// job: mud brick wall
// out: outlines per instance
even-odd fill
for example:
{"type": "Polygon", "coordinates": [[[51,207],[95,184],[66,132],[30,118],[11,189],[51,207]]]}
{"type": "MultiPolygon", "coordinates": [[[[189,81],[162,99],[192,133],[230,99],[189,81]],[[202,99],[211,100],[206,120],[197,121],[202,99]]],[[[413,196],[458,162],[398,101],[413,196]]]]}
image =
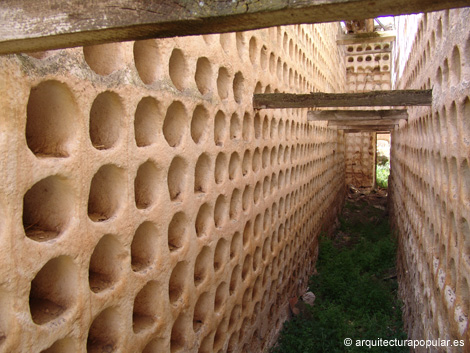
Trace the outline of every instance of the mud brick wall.
{"type": "Polygon", "coordinates": [[[375,184],[376,174],[375,176],[376,144],[376,133],[365,132],[361,133],[345,133],[345,176],[347,184],[357,187],[373,187],[375,184]]]}
{"type": "Polygon", "coordinates": [[[1,57],[0,82],[0,352],[145,352],[260,352],[271,344],[286,317],[287,299],[304,291],[315,260],[318,234],[333,222],[344,198],[344,134],[320,124],[307,124],[305,110],[253,111],[252,96],[256,92],[339,92],[345,85],[345,69],[336,45],[337,24],[271,28],[262,31],[121,43],[1,57]]]}
{"type": "MultiPolygon", "coordinates": [[[[429,339],[464,339],[468,346],[470,336],[468,328],[470,267],[470,171],[469,167],[470,145],[470,35],[469,28],[470,8],[407,17],[398,23],[398,41],[403,42],[401,56],[396,57],[397,69],[397,89],[433,89],[433,106],[409,108],[409,122],[392,133],[391,180],[393,219],[399,238],[399,272],[400,292],[405,305],[405,320],[410,338],[429,339]]],[[[450,348],[448,352],[462,352],[461,348],[450,348]]]]}
{"type": "Polygon", "coordinates": [[[391,87],[391,74],[392,52],[394,44],[393,40],[379,43],[367,43],[343,45],[343,49],[345,52],[345,57],[347,74],[348,92],[366,92],[376,90],[389,90],[391,87]]]}

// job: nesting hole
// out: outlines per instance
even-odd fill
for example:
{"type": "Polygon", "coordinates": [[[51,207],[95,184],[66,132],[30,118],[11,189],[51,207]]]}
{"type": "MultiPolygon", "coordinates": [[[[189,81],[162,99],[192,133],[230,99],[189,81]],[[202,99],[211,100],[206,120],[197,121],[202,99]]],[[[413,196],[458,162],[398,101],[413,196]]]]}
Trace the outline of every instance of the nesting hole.
{"type": "Polygon", "coordinates": [[[144,330],[152,328],[156,322],[158,318],[159,298],[158,296],[159,290],[157,282],[153,281],[149,281],[139,292],[135,298],[133,310],[133,330],[136,334],[144,330]]]}
{"type": "Polygon", "coordinates": [[[256,247],[256,249],[253,258],[253,271],[256,272],[260,265],[261,264],[262,252],[260,247],[256,247]]]}
{"type": "Polygon", "coordinates": [[[182,212],[177,212],[173,217],[169,224],[168,229],[168,245],[170,252],[174,252],[183,247],[186,243],[187,238],[189,229],[188,228],[188,219],[186,215],[182,212]]]}
{"type": "Polygon", "coordinates": [[[223,268],[228,261],[229,257],[229,246],[228,242],[224,239],[220,239],[217,244],[214,254],[214,259],[213,263],[214,271],[217,272],[223,268]]]}
{"type": "Polygon", "coordinates": [[[90,288],[94,293],[98,293],[114,286],[118,282],[122,268],[122,259],[126,258],[127,255],[123,247],[117,239],[112,235],[108,234],[108,235],[103,236],[95,247],[90,259],[89,270],[89,284],[90,288]]]}
{"type": "Polygon", "coordinates": [[[259,139],[261,135],[261,118],[259,114],[260,113],[256,113],[255,117],[254,118],[254,134],[256,139],[259,139]]]}
{"type": "Polygon", "coordinates": [[[223,67],[222,66],[219,70],[218,74],[217,83],[218,94],[221,100],[227,99],[229,94],[230,80],[230,76],[227,69],[223,67]]]}
{"type": "Polygon", "coordinates": [[[245,211],[249,210],[252,200],[252,194],[251,196],[252,190],[251,185],[250,187],[249,185],[245,187],[242,197],[242,207],[243,211],[245,211]]]}
{"type": "Polygon", "coordinates": [[[264,169],[268,167],[269,163],[269,151],[268,147],[264,147],[262,154],[262,168],[264,169]]]}
{"type": "Polygon", "coordinates": [[[163,125],[163,132],[165,139],[171,147],[175,147],[179,145],[187,132],[188,126],[188,118],[186,110],[184,106],[181,102],[176,101],[171,104],[168,108],[166,114],[163,125]]]}
{"type": "Polygon", "coordinates": [[[208,192],[211,182],[211,161],[209,156],[204,152],[198,159],[195,168],[195,178],[194,191],[197,193],[204,193],[208,192]]]}
{"type": "Polygon", "coordinates": [[[249,55],[251,63],[254,65],[256,64],[257,56],[257,42],[255,37],[251,37],[249,44],[249,55]]]}
{"type": "Polygon", "coordinates": [[[207,109],[202,105],[198,105],[194,110],[191,122],[191,136],[194,142],[198,144],[204,140],[207,136],[209,125],[209,113],[207,109]]]}
{"type": "Polygon", "coordinates": [[[29,298],[29,306],[32,319],[36,324],[41,325],[49,322],[58,318],[74,306],[79,287],[78,274],[78,270],[72,259],[67,256],[59,256],[59,257],[49,260],[36,275],[31,284],[31,288],[29,298]]]}
{"type": "Polygon", "coordinates": [[[212,310],[212,301],[209,293],[205,292],[205,293],[201,294],[196,303],[194,308],[193,323],[193,329],[195,333],[199,332],[201,330],[202,326],[208,323],[208,319],[212,310]]]}
{"type": "Polygon", "coordinates": [[[274,53],[271,53],[269,59],[269,70],[271,74],[274,74],[276,62],[276,59],[274,53]]]}
{"type": "Polygon", "coordinates": [[[155,204],[159,194],[160,177],[159,172],[155,163],[151,161],[148,161],[139,166],[136,177],[134,183],[135,202],[138,209],[145,209],[155,204]]]}
{"type": "Polygon", "coordinates": [[[240,266],[238,265],[236,265],[233,270],[231,276],[229,290],[230,295],[233,295],[235,292],[237,290],[240,276],[240,266]]]}
{"type": "Polygon", "coordinates": [[[221,349],[225,341],[227,334],[226,330],[227,322],[226,318],[224,318],[220,323],[218,326],[214,336],[213,352],[222,353],[223,353],[223,349],[221,349]]]}
{"type": "Polygon", "coordinates": [[[111,353],[116,351],[119,346],[120,337],[119,328],[122,319],[120,317],[117,310],[113,308],[108,308],[99,314],[94,320],[89,330],[87,342],[87,353],[98,353],[107,352],[111,353]]]}
{"type": "Polygon", "coordinates": [[[231,118],[230,123],[230,138],[233,139],[239,139],[241,136],[241,130],[242,132],[240,118],[238,115],[239,114],[234,113],[231,118]]]}
{"type": "Polygon", "coordinates": [[[50,176],[38,182],[25,194],[23,202],[23,225],[26,236],[31,239],[40,242],[47,241],[58,237],[61,233],[65,231],[75,208],[75,202],[69,182],[65,178],[58,176],[50,176]]]}
{"type": "Polygon", "coordinates": [[[143,223],[137,228],[131,246],[131,262],[132,270],[135,272],[143,271],[155,264],[158,251],[157,242],[158,231],[155,225],[151,222],[148,221],[143,223]]]}
{"type": "Polygon", "coordinates": [[[227,220],[229,215],[229,211],[228,207],[229,207],[226,197],[223,195],[219,195],[219,196],[216,201],[214,209],[214,220],[215,226],[216,228],[220,228],[225,224],[227,220]]]}
{"type": "Polygon", "coordinates": [[[269,137],[269,122],[268,117],[265,117],[263,121],[262,129],[262,133],[263,139],[268,139],[269,137]]]}
{"type": "Polygon", "coordinates": [[[90,112],[90,122],[89,131],[92,144],[96,149],[101,150],[110,149],[115,145],[119,138],[120,130],[124,115],[124,109],[122,105],[120,97],[116,93],[107,91],[102,93],[97,96],[92,105],[90,112]]]}
{"type": "Polygon", "coordinates": [[[169,194],[171,201],[182,201],[185,188],[186,181],[187,175],[187,163],[183,158],[179,157],[175,157],[172,161],[169,168],[167,181],[168,185],[169,194]]]}
{"type": "Polygon", "coordinates": [[[195,228],[197,237],[200,238],[209,234],[213,220],[212,212],[210,206],[207,204],[203,204],[200,208],[197,215],[195,223],[195,228]]]}
{"type": "Polygon", "coordinates": [[[247,277],[252,267],[252,259],[251,255],[247,255],[245,258],[243,265],[242,272],[242,280],[244,281],[247,277]]]}
{"type": "Polygon", "coordinates": [[[251,168],[251,160],[252,162],[251,154],[249,150],[246,150],[243,157],[242,164],[242,175],[245,176],[248,174],[251,168]]]}
{"type": "Polygon", "coordinates": [[[171,80],[176,88],[182,92],[186,87],[187,80],[188,74],[188,69],[186,60],[182,50],[178,49],[174,49],[170,57],[169,62],[169,73],[171,80]]]}
{"type": "Polygon", "coordinates": [[[125,67],[125,47],[123,43],[108,43],[106,44],[102,44],[83,47],[83,51],[85,60],[91,69],[96,73],[100,75],[105,76],[110,74],[125,67]]]}
{"type": "Polygon", "coordinates": [[[223,282],[217,287],[216,293],[215,291],[214,307],[214,311],[217,312],[221,311],[221,310],[225,303],[228,296],[228,288],[229,290],[227,283],[223,282]]]}
{"type": "Polygon", "coordinates": [[[267,49],[265,45],[263,45],[260,50],[260,64],[262,69],[265,70],[267,69],[268,65],[268,54],[267,49]]]}
{"type": "Polygon", "coordinates": [[[233,152],[230,158],[229,165],[229,179],[232,180],[236,179],[241,173],[241,165],[240,158],[237,152],[233,152]]]}
{"type": "Polygon", "coordinates": [[[241,234],[238,232],[237,232],[233,235],[230,247],[230,258],[231,260],[239,256],[241,249],[242,245],[242,241],[241,234]]]}
{"type": "Polygon", "coordinates": [[[262,222],[262,218],[261,214],[258,214],[255,219],[253,227],[253,232],[254,238],[258,239],[260,236],[262,232],[263,227],[262,222]]]}
{"type": "Polygon", "coordinates": [[[171,305],[177,305],[179,300],[182,296],[185,288],[185,284],[187,281],[187,277],[188,267],[186,262],[179,262],[174,268],[170,277],[169,284],[169,297],[171,305]]]}
{"type": "Polygon", "coordinates": [[[251,116],[247,113],[245,113],[243,120],[242,137],[244,141],[250,141],[251,137],[251,129],[252,121],[251,116]]]}
{"type": "Polygon", "coordinates": [[[230,204],[230,210],[229,215],[231,220],[236,220],[239,218],[241,211],[241,194],[240,190],[236,189],[234,189],[231,199],[230,204]]]}
{"type": "Polygon", "coordinates": [[[228,165],[227,156],[222,152],[220,152],[217,157],[215,163],[215,169],[214,174],[216,183],[219,184],[223,183],[227,178],[227,174],[228,170],[227,165],[228,165]]]}
{"type": "Polygon", "coordinates": [[[226,119],[225,115],[222,111],[218,111],[215,117],[214,126],[214,141],[217,146],[223,146],[224,140],[225,142],[226,132],[226,119]]]}
{"type": "Polygon", "coordinates": [[[261,193],[262,191],[262,187],[260,182],[258,181],[255,186],[253,194],[253,200],[255,204],[259,204],[258,203],[260,200],[261,193]]]}
{"type": "Polygon", "coordinates": [[[91,220],[95,222],[100,222],[105,221],[115,216],[120,206],[125,195],[122,191],[126,189],[125,184],[124,171],[114,165],[105,165],[100,168],[93,178],[91,182],[88,204],[88,215],[91,220]]]}
{"type": "Polygon", "coordinates": [[[210,92],[212,88],[212,77],[213,73],[211,63],[206,57],[202,57],[198,59],[196,66],[195,81],[198,89],[202,95],[204,95],[210,92]]]}
{"type": "Polygon", "coordinates": [[[219,40],[222,47],[224,51],[229,52],[232,45],[232,41],[233,39],[232,37],[233,33],[221,33],[220,36],[219,40]]]}
{"type": "Polygon", "coordinates": [[[459,49],[456,45],[453,49],[451,57],[450,81],[451,85],[453,85],[455,85],[454,86],[459,84],[461,79],[461,58],[459,49]]]}
{"type": "Polygon", "coordinates": [[[243,245],[246,249],[248,246],[253,236],[253,228],[252,223],[250,220],[246,222],[243,233],[243,245]]]}
{"type": "Polygon", "coordinates": [[[243,61],[245,57],[247,49],[246,48],[246,43],[245,34],[242,32],[237,32],[236,35],[236,43],[238,54],[241,60],[243,61]]]}
{"type": "Polygon", "coordinates": [[[195,262],[194,273],[194,283],[196,287],[197,287],[206,279],[208,275],[211,262],[211,252],[209,246],[204,246],[198,255],[195,262]]]}
{"type": "Polygon", "coordinates": [[[139,103],[136,108],[134,124],[136,146],[141,147],[149,146],[157,142],[157,137],[158,123],[160,116],[159,104],[154,98],[150,97],[144,97],[139,103]]]}
{"type": "Polygon", "coordinates": [[[158,75],[158,70],[160,65],[160,61],[157,43],[155,39],[151,39],[147,40],[135,41],[133,51],[135,65],[139,75],[143,83],[147,84],[151,84],[157,79],[158,75]]]}
{"type": "Polygon", "coordinates": [[[237,103],[241,103],[243,97],[244,89],[244,78],[242,73],[238,71],[235,75],[233,82],[233,88],[234,98],[237,103]]]}
{"type": "Polygon", "coordinates": [[[77,136],[77,124],[79,113],[77,105],[71,92],[65,84],[55,81],[46,81],[31,89],[27,105],[26,137],[26,141],[29,148],[37,157],[68,157],[71,151],[73,143],[77,136]]]}
{"type": "Polygon", "coordinates": [[[259,148],[256,148],[253,154],[252,167],[253,172],[255,172],[255,173],[259,171],[261,166],[261,154],[259,148]]]}

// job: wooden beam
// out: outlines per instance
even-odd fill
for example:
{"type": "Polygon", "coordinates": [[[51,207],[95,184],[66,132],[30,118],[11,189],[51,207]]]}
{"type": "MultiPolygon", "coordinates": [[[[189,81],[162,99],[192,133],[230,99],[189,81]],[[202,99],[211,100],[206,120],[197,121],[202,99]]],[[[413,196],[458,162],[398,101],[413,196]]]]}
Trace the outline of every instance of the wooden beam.
{"type": "Polygon", "coordinates": [[[339,130],[351,130],[372,131],[379,131],[392,130],[394,129],[396,125],[362,125],[364,126],[358,125],[337,125],[339,126],[334,126],[339,130]]]}
{"type": "Polygon", "coordinates": [[[378,125],[376,126],[383,125],[398,125],[400,119],[386,119],[382,120],[348,120],[334,121],[330,121],[328,122],[328,126],[341,126],[350,125],[357,126],[378,125]]]}
{"type": "Polygon", "coordinates": [[[378,133],[388,134],[392,131],[388,130],[380,131],[370,130],[366,130],[366,131],[358,129],[351,129],[349,130],[343,130],[345,134],[346,133],[375,133],[380,134],[378,133]]]}
{"type": "Polygon", "coordinates": [[[209,0],[194,1],[180,0],[108,0],[104,1],[82,0],[52,0],[42,1],[20,0],[1,0],[0,5],[0,54],[44,50],[121,41],[251,30],[274,26],[293,24],[330,22],[344,20],[356,20],[383,16],[435,11],[468,6],[468,0],[420,0],[416,1],[402,0],[382,0],[378,1],[362,0],[299,0],[295,1],[275,0],[266,1],[252,0],[223,1],[209,0]]]}
{"type": "Polygon", "coordinates": [[[408,120],[408,114],[406,109],[392,109],[388,110],[333,110],[311,111],[307,111],[307,121],[322,121],[329,120],[327,121],[362,120],[372,120],[395,119],[401,119],[408,120]]]}
{"type": "Polygon", "coordinates": [[[354,44],[370,43],[389,42],[395,41],[396,35],[396,31],[385,31],[383,32],[372,32],[349,34],[345,34],[338,36],[337,44],[341,45],[354,44]]]}
{"type": "Polygon", "coordinates": [[[297,108],[328,107],[348,107],[371,106],[416,106],[423,105],[428,106],[432,105],[432,90],[396,90],[392,91],[374,91],[362,93],[322,93],[300,94],[279,93],[261,94],[255,94],[253,100],[253,107],[256,109],[297,108]]]}

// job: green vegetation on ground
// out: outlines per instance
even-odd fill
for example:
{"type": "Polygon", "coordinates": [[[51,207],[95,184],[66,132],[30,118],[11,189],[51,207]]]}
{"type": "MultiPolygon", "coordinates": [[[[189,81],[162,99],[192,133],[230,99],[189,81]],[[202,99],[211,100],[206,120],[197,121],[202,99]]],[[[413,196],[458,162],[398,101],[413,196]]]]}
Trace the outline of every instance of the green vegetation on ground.
{"type": "Polygon", "coordinates": [[[408,352],[408,348],[382,347],[347,347],[343,343],[345,338],[350,338],[354,341],[362,339],[406,339],[406,335],[402,330],[401,305],[397,297],[397,284],[395,272],[396,242],[390,232],[388,221],[384,218],[381,211],[369,205],[364,200],[353,203],[347,203],[343,212],[346,216],[341,219],[341,226],[334,238],[321,238],[319,257],[316,266],[318,273],[310,278],[309,289],[317,296],[313,306],[309,306],[299,315],[285,323],[276,347],[272,349],[272,353],[296,353],[375,352],[379,353],[395,352],[408,352]]]}
{"type": "Polygon", "coordinates": [[[382,165],[378,164],[376,168],[376,180],[377,186],[381,187],[382,188],[387,188],[388,186],[388,179],[390,172],[390,166],[388,161],[387,163],[386,163],[382,165]]]}

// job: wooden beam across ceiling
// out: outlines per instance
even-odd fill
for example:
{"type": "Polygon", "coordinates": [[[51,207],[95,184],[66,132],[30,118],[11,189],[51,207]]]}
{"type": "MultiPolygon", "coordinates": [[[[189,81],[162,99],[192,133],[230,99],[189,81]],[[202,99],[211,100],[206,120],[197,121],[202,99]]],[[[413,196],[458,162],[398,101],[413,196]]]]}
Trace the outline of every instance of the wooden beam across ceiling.
{"type": "Polygon", "coordinates": [[[432,105],[432,90],[393,90],[389,91],[375,91],[360,93],[322,93],[300,94],[281,93],[259,94],[255,94],[253,98],[253,108],[258,109],[300,108],[327,107],[342,107],[387,106],[428,106],[432,105]]]}
{"type": "Polygon", "coordinates": [[[392,130],[394,129],[396,125],[394,124],[390,124],[392,125],[342,125],[334,126],[339,130],[348,130],[367,131],[387,131],[392,130]]]}
{"type": "Polygon", "coordinates": [[[328,126],[342,126],[349,125],[358,126],[377,125],[377,126],[384,125],[398,125],[400,119],[388,119],[384,120],[352,120],[334,121],[330,121],[328,122],[328,126]]]}
{"type": "Polygon", "coordinates": [[[391,109],[387,110],[333,110],[311,111],[307,111],[307,121],[340,121],[363,120],[373,120],[396,119],[401,119],[408,120],[408,114],[406,109],[391,109]]]}
{"type": "Polygon", "coordinates": [[[369,133],[373,132],[379,134],[388,134],[392,131],[388,130],[369,130],[353,129],[346,130],[348,129],[344,130],[343,129],[344,133],[369,133]]]}
{"type": "Polygon", "coordinates": [[[356,20],[383,16],[435,11],[468,6],[468,0],[419,0],[415,1],[403,0],[299,0],[295,1],[275,0],[268,1],[250,0],[225,1],[205,0],[198,1],[176,0],[109,0],[105,1],[83,0],[52,0],[42,1],[20,0],[1,0],[0,5],[0,54],[45,50],[120,41],[242,31],[289,24],[318,23],[345,20],[356,20]]]}

